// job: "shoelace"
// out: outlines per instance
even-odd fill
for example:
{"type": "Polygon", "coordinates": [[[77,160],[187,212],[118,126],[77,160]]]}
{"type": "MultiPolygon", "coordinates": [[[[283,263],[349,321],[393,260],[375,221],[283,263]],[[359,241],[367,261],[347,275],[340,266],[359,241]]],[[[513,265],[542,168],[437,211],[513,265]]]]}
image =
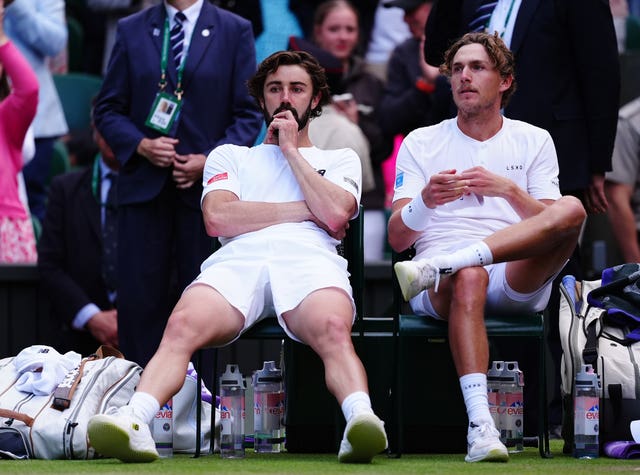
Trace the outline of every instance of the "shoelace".
{"type": "Polygon", "coordinates": [[[434,287],[434,292],[438,292],[439,283],[440,279],[440,274],[439,269],[431,265],[421,265],[420,268],[421,277],[422,282],[427,282],[432,279],[430,275],[429,275],[431,271],[435,270],[434,287]]]}

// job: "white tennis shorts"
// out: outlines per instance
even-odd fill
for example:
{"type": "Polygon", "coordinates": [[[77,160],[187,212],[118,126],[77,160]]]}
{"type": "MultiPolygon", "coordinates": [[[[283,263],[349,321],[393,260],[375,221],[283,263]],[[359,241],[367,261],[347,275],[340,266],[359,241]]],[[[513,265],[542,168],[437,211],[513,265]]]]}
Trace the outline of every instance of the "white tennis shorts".
{"type": "Polygon", "coordinates": [[[350,298],[355,317],[355,305],[353,301],[346,260],[332,250],[290,241],[274,241],[266,239],[259,242],[248,240],[241,242],[231,242],[217,251],[203,263],[200,275],[189,285],[205,284],[215,289],[233,306],[238,309],[245,318],[245,324],[241,334],[262,319],[275,313],[281,326],[292,339],[300,341],[287,327],[282,317],[283,313],[295,308],[311,293],[320,289],[332,287],[343,289],[350,298]]]}

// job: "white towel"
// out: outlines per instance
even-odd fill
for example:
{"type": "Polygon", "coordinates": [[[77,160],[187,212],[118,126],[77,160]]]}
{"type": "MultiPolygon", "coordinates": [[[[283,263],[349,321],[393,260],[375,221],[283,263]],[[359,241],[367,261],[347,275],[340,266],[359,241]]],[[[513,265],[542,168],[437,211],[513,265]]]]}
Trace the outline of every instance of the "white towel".
{"type": "Polygon", "coordinates": [[[81,354],[71,351],[62,355],[53,348],[45,345],[33,345],[24,349],[14,358],[13,363],[20,376],[16,383],[16,390],[40,396],[52,394],[55,389],[69,371],[75,368],[80,364],[81,354]]]}

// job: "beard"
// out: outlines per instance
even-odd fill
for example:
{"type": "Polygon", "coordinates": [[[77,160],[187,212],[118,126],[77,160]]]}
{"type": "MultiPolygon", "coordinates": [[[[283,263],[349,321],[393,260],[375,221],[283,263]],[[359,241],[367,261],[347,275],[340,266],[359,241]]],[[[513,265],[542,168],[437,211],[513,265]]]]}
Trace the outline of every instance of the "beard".
{"type": "Polygon", "coordinates": [[[307,124],[310,118],[311,114],[311,103],[307,108],[301,118],[295,109],[288,103],[282,103],[279,107],[274,110],[273,114],[269,115],[267,111],[263,107],[263,113],[267,128],[273,120],[274,116],[278,113],[287,110],[291,111],[298,125],[298,131],[302,130],[307,124]]]}

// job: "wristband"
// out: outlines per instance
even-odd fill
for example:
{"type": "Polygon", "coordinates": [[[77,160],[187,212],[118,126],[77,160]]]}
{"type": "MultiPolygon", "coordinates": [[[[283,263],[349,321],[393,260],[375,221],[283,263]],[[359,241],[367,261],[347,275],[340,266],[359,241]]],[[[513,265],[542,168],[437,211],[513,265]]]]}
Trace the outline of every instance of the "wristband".
{"type": "Polygon", "coordinates": [[[421,194],[419,194],[403,207],[401,211],[401,218],[404,224],[413,231],[422,231],[427,228],[428,221],[434,210],[426,206],[422,198],[421,194]]]}
{"type": "Polygon", "coordinates": [[[420,91],[427,94],[430,94],[434,92],[436,88],[435,84],[426,81],[424,78],[421,77],[417,79],[415,83],[415,87],[420,91]]]}

